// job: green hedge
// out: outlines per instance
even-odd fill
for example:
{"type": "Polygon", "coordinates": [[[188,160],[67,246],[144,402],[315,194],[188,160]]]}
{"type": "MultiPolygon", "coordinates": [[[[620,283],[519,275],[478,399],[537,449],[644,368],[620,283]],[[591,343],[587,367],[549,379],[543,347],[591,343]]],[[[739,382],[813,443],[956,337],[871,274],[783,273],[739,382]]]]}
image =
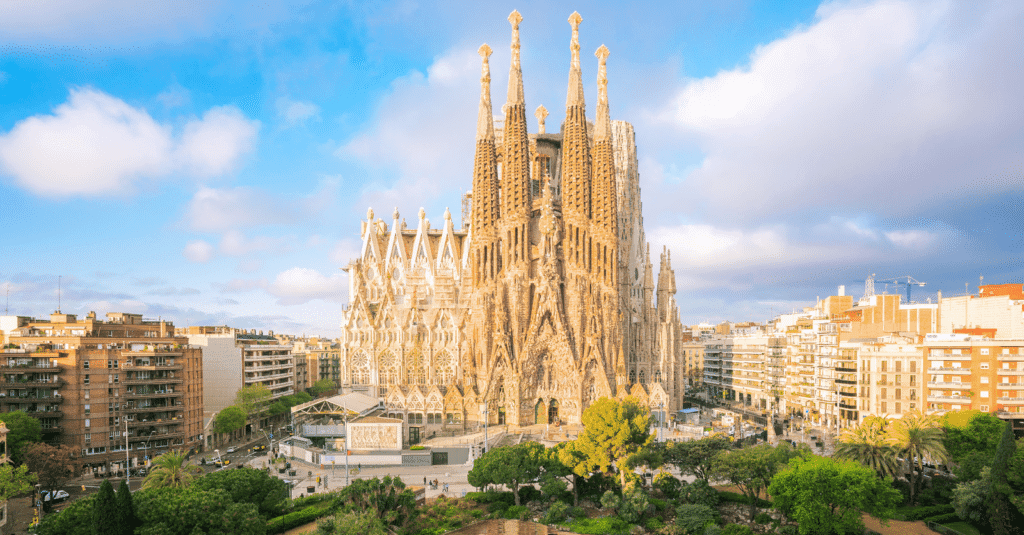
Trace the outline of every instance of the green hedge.
{"type": "MultiPolygon", "coordinates": [[[[719,491],[719,496],[722,501],[749,505],[749,500],[744,494],[725,491],[719,491]]],[[[771,502],[761,499],[757,499],[757,506],[765,508],[771,507],[771,502]]]]}
{"type": "Polygon", "coordinates": [[[923,519],[927,522],[933,522],[939,524],[944,524],[956,522],[963,520],[955,513],[947,513],[923,519]]]}
{"type": "Polygon", "coordinates": [[[903,507],[896,510],[895,517],[900,520],[913,521],[921,520],[938,515],[942,515],[954,512],[954,507],[950,504],[943,504],[934,506],[920,507],[903,507]]]}
{"type": "Polygon", "coordinates": [[[290,529],[313,522],[320,518],[329,514],[329,507],[310,506],[300,510],[270,519],[267,524],[267,533],[272,535],[282,533],[290,529]]]}
{"type": "Polygon", "coordinates": [[[630,525],[617,517],[603,517],[592,519],[579,519],[566,526],[573,533],[588,535],[628,535],[630,532],[630,525]]]}

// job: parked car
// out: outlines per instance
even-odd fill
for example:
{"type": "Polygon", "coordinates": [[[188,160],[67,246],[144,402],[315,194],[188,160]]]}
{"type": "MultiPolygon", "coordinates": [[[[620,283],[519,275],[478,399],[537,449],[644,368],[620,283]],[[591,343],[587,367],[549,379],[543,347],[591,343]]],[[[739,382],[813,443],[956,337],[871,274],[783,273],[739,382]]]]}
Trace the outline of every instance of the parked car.
{"type": "Polygon", "coordinates": [[[232,446],[227,449],[227,453],[233,453],[236,451],[236,447],[232,446]]]}
{"type": "Polygon", "coordinates": [[[44,502],[59,503],[64,501],[69,498],[69,493],[63,490],[58,490],[54,491],[43,491],[43,498],[44,502]]]}

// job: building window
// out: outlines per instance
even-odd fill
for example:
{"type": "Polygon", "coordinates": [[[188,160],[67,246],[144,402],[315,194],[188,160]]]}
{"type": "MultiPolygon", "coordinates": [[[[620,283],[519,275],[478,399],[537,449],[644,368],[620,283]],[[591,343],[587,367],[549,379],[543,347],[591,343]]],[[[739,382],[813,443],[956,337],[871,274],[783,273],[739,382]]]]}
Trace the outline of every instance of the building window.
{"type": "Polygon", "coordinates": [[[988,376],[983,376],[981,377],[980,378],[980,382],[983,384],[988,384],[990,379],[988,376]]]}
{"type": "Polygon", "coordinates": [[[896,403],[895,401],[895,412],[897,413],[901,413],[901,403],[897,401],[896,403]]]}
{"type": "Polygon", "coordinates": [[[981,363],[980,368],[980,369],[985,370],[989,369],[989,363],[981,363]]]}
{"type": "Polygon", "coordinates": [[[91,427],[90,423],[90,419],[85,419],[84,422],[84,427],[87,427],[85,428],[91,427]]]}
{"type": "Polygon", "coordinates": [[[84,375],[83,378],[83,384],[90,384],[90,376],[88,375],[84,375]]]}
{"type": "Polygon", "coordinates": [[[85,442],[90,442],[91,440],[91,433],[84,433],[83,437],[85,442]]]}
{"type": "Polygon", "coordinates": [[[887,402],[883,401],[881,403],[881,411],[883,414],[887,413],[887,402]]]}
{"type": "Polygon", "coordinates": [[[84,413],[85,415],[89,415],[91,410],[91,405],[89,404],[85,404],[84,407],[84,413]]]}
{"type": "Polygon", "coordinates": [[[916,361],[910,361],[910,370],[908,370],[912,373],[916,373],[917,369],[916,371],[917,366],[916,365],[916,361]]]}
{"type": "Polygon", "coordinates": [[[983,412],[989,412],[989,405],[981,405],[979,409],[983,412]]]}
{"type": "Polygon", "coordinates": [[[989,355],[989,348],[981,348],[980,350],[980,354],[983,355],[989,355]]]}
{"type": "Polygon", "coordinates": [[[989,391],[985,390],[980,392],[980,397],[983,398],[989,398],[989,391]]]}
{"type": "Polygon", "coordinates": [[[90,369],[89,361],[87,360],[83,360],[83,368],[86,369],[90,369]]]}

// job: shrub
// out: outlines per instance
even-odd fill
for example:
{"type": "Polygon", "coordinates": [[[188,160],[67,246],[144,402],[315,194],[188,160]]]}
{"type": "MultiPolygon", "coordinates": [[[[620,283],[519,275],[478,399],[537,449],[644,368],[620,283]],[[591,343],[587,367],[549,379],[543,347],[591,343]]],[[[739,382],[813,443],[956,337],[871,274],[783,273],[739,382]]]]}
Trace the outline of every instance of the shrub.
{"type": "Polygon", "coordinates": [[[690,504],[683,504],[678,507],[676,511],[676,524],[681,530],[684,535],[701,535],[709,525],[717,524],[718,518],[717,512],[712,508],[706,505],[690,504]]]}
{"type": "Polygon", "coordinates": [[[917,501],[919,505],[927,506],[936,505],[948,504],[952,502],[953,490],[956,486],[958,482],[950,478],[938,476],[932,477],[930,486],[924,489],[918,494],[917,501]]]}
{"type": "Polygon", "coordinates": [[[569,506],[565,503],[561,501],[555,501],[549,508],[545,515],[542,517],[541,522],[545,524],[554,524],[564,522],[568,515],[569,506]]]}
{"type": "Polygon", "coordinates": [[[647,494],[640,487],[634,487],[626,491],[626,492],[617,510],[619,517],[631,524],[638,524],[643,516],[646,514],[650,506],[647,494]]]}
{"type": "Polygon", "coordinates": [[[722,535],[753,535],[753,532],[751,528],[745,525],[735,524],[729,524],[722,529],[721,532],[722,535]]]}
{"type": "Polygon", "coordinates": [[[930,521],[939,524],[944,524],[963,521],[956,513],[946,513],[923,519],[926,522],[930,521]]]}
{"type": "Polygon", "coordinates": [[[314,521],[329,514],[329,509],[325,507],[310,506],[303,509],[270,519],[267,523],[267,534],[273,534],[282,533],[288,530],[314,521]]]}
{"type": "Polygon", "coordinates": [[[657,489],[667,498],[671,500],[675,500],[679,499],[681,491],[684,485],[680,480],[668,473],[662,473],[657,474],[654,479],[653,486],[657,489]]]}
{"type": "MultiPolygon", "coordinates": [[[[742,494],[731,492],[727,492],[723,491],[718,493],[720,500],[726,502],[744,504],[750,505],[747,497],[742,494]]],[[[771,507],[771,502],[761,499],[757,499],[757,506],[762,507],[771,507]]]]}
{"type": "Polygon", "coordinates": [[[654,506],[655,510],[659,512],[663,511],[667,509],[669,505],[665,500],[654,498],[649,498],[649,501],[652,506],[654,506]]]}
{"type": "Polygon", "coordinates": [[[507,503],[503,501],[496,501],[491,503],[487,504],[486,508],[488,512],[493,513],[503,514],[506,509],[513,507],[507,503]]]}
{"type": "Polygon", "coordinates": [[[531,485],[529,485],[520,487],[519,492],[521,503],[528,503],[534,501],[538,501],[542,500],[542,494],[540,490],[531,485]]]}
{"type": "Polygon", "coordinates": [[[515,506],[508,507],[505,511],[503,516],[507,519],[511,519],[524,520],[528,518],[529,514],[529,509],[523,505],[515,506]]]}
{"type": "Polygon", "coordinates": [[[576,506],[569,509],[569,515],[574,518],[587,518],[586,510],[581,507],[576,506]]]}
{"type": "Polygon", "coordinates": [[[425,446],[419,445],[414,445],[409,448],[412,451],[416,451],[425,450],[426,448],[425,446]]]}
{"type": "Polygon", "coordinates": [[[905,507],[897,510],[897,515],[901,516],[908,521],[915,521],[924,519],[933,516],[955,512],[953,504],[946,504],[924,507],[905,507]]]}
{"type": "Polygon", "coordinates": [[[710,524],[704,529],[703,535],[722,535],[723,531],[721,527],[716,524],[710,524]]]}
{"type": "Polygon", "coordinates": [[[602,509],[606,509],[615,510],[621,505],[621,499],[613,490],[608,490],[601,496],[600,502],[602,509]]]}
{"type": "Polygon", "coordinates": [[[485,492],[472,492],[467,494],[466,498],[481,504],[492,504],[496,502],[502,502],[509,506],[514,504],[514,495],[510,492],[503,492],[490,490],[485,492]]]}
{"type": "Polygon", "coordinates": [[[703,505],[714,507],[718,505],[720,501],[720,497],[719,492],[714,489],[705,481],[701,479],[697,479],[693,483],[681,486],[679,494],[679,499],[685,503],[703,505]]]}
{"type": "Polygon", "coordinates": [[[601,517],[603,518],[592,519],[584,518],[573,521],[568,527],[571,532],[586,535],[628,535],[630,532],[630,525],[624,521],[617,517],[601,517]]]}
{"type": "Polygon", "coordinates": [[[645,524],[646,529],[651,532],[655,532],[662,529],[665,525],[660,518],[654,517],[647,520],[645,524]]]}
{"type": "Polygon", "coordinates": [[[773,521],[772,517],[768,513],[762,512],[757,514],[754,518],[754,522],[758,524],[767,524],[773,521]]]}

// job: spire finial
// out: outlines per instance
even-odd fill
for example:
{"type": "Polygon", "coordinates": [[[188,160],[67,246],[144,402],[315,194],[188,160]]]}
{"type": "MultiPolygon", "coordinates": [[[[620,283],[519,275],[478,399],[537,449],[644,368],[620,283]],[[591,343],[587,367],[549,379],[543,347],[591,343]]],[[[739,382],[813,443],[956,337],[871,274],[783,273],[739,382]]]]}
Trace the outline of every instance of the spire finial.
{"type": "Polygon", "coordinates": [[[545,120],[549,113],[543,105],[540,105],[536,110],[534,114],[538,121],[539,125],[538,134],[544,134],[546,130],[545,127],[545,120]]]}
{"type": "Polygon", "coordinates": [[[597,84],[598,86],[598,96],[597,113],[595,125],[595,139],[610,139],[610,120],[608,104],[607,85],[607,67],[606,63],[610,52],[606,46],[602,44],[595,52],[595,56],[599,59],[598,76],[597,84]]]}
{"type": "Polygon", "coordinates": [[[426,215],[425,210],[422,206],[419,210],[418,215],[420,220],[424,220],[426,215]]]}
{"type": "Polygon", "coordinates": [[[446,209],[444,213],[444,218],[446,221],[450,221],[452,217],[451,213],[448,207],[446,207],[446,209]]]}
{"type": "Polygon", "coordinates": [[[579,41],[579,25],[582,21],[582,17],[575,10],[568,20],[572,27],[571,50],[571,62],[569,88],[567,98],[567,107],[584,105],[584,101],[579,52],[580,48],[579,41]]]}
{"type": "Polygon", "coordinates": [[[478,114],[477,140],[485,139],[494,140],[493,123],[493,112],[491,107],[490,92],[490,84],[489,57],[493,50],[486,43],[479,46],[478,53],[482,59],[481,92],[480,108],[478,114]]]}
{"type": "Polygon", "coordinates": [[[524,102],[522,75],[520,61],[520,50],[519,25],[523,19],[521,15],[516,9],[507,17],[512,27],[511,60],[508,94],[508,104],[520,104],[524,102]]]}
{"type": "Polygon", "coordinates": [[[393,219],[397,221],[400,217],[399,211],[397,207],[395,207],[392,216],[393,214],[393,219]]]}
{"type": "Polygon", "coordinates": [[[367,211],[367,220],[371,222],[374,220],[374,212],[372,208],[373,207],[369,207],[367,211]]]}

